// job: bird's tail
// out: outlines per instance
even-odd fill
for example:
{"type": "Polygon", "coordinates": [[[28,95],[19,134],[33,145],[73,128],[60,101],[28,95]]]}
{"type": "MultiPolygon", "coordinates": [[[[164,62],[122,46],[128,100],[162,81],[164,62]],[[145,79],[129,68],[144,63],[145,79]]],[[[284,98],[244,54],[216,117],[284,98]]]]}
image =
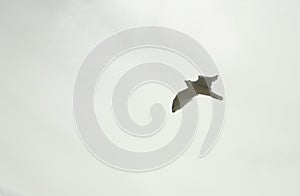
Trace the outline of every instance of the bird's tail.
{"type": "Polygon", "coordinates": [[[211,97],[216,99],[219,100],[223,100],[223,97],[214,93],[215,92],[210,92],[211,97]]]}

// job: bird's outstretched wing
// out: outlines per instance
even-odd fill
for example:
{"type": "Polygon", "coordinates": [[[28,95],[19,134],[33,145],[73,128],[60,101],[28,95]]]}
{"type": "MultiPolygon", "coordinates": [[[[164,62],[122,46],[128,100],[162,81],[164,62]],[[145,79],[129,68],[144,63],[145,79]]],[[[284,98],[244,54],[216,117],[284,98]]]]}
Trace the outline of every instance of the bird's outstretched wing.
{"type": "Polygon", "coordinates": [[[189,102],[191,101],[194,96],[196,96],[195,92],[190,90],[189,89],[188,87],[187,89],[185,89],[179,92],[178,93],[173,100],[172,107],[172,112],[174,112],[180,109],[184,106],[189,102]]]}
{"type": "Polygon", "coordinates": [[[216,81],[218,79],[218,75],[216,75],[212,77],[203,76],[199,75],[198,78],[198,80],[193,82],[194,84],[199,86],[206,87],[210,88],[212,84],[212,82],[216,81]]]}

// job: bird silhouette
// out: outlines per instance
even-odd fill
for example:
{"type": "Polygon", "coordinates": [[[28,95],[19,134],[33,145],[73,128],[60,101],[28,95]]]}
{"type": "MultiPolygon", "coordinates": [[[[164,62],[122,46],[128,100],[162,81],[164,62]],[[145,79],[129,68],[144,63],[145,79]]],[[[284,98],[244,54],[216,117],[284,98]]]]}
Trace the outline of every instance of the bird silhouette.
{"type": "Polygon", "coordinates": [[[203,76],[199,75],[197,81],[193,81],[187,80],[185,82],[188,88],[185,89],[181,91],[177,94],[173,100],[172,107],[172,111],[173,113],[182,108],[189,102],[193,99],[192,98],[200,94],[203,95],[209,96],[218,100],[223,100],[223,97],[213,92],[212,92],[211,88],[212,82],[216,81],[218,77],[218,75],[211,77],[203,76]]]}

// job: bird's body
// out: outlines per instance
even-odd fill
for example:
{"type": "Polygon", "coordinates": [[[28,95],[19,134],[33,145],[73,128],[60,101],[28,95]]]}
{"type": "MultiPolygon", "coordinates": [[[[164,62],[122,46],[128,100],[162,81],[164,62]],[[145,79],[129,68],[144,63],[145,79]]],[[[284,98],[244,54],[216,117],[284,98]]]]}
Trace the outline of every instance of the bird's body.
{"type": "Polygon", "coordinates": [[[196,81],[189,81],[191,80],[185,81],[185,82],[188,88],[181,91],[177,94],[173,101],[172,108],[172,112],[174,112],[180,109],[190,101],[193,97],[198,95],[200,94],[208,96],[220,100],[224,99],[222,97],[216,94],[211,91],[211,86],[213,81],[217,80],[218,76],[217,75],[212,77],[198,76],[198,80],[196,81]]]}

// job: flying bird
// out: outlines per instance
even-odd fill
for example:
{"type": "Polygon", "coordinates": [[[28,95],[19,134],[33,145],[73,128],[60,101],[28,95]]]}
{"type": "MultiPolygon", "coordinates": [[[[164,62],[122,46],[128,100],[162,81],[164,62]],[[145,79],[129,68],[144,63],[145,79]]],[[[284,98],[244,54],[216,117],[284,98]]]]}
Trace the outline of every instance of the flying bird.
{"type": "Polygon", "coordinates": [[[223,97],[213,92],[212,92],[211,88],[212,82],[216,81],[218,77],[218,75],[212,77],[208,77],[199,75],[197,81],[184,80],[188,88],[185,89],[179,92],[173,100],[172,107],[172,111],[173,113],[182,108],[190,101],[192,100],[192,98],[200,94],[204,95],[209,96],[218,100],[223,100],[223,97]]]}

